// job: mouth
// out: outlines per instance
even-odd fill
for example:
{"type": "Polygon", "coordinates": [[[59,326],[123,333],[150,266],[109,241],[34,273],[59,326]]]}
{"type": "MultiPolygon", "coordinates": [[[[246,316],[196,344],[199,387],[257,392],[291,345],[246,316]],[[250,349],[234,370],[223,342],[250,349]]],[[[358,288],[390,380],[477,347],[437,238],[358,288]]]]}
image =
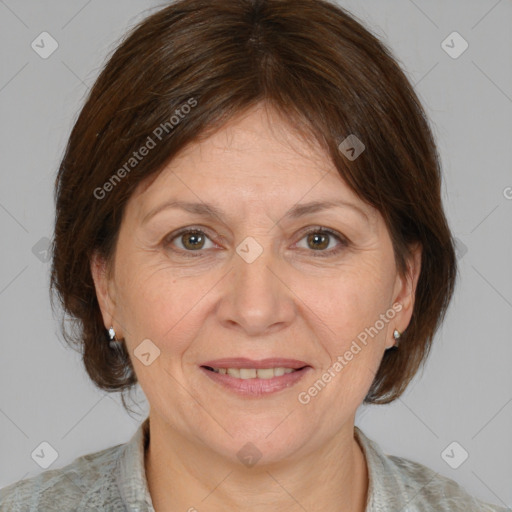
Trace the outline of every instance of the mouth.
{"type": "Polygon", "coordinates": [[[280,391],[295,385],[309,371],[314,369],[303,361],[277,358],[255,361],[243,358],[211,361],[200,366],[203,373],[223,389],[228,390],[244,397],[258,397],[280,391]]]}

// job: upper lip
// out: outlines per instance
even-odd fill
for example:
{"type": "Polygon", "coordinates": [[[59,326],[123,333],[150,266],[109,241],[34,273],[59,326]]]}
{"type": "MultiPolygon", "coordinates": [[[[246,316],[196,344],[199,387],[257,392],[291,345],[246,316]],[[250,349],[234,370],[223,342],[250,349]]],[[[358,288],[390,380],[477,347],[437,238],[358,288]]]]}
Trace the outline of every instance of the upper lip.
{"type": "Polygon", "coordinates": [[[294,359],[282,358],[269,358],[258,360],[253,360],[248,358],[244,358],[227,358],[207,361],[201,364],[201,366],[206,366],[214,368],[225,368],[264,369],[280,367],[298,369],[309,365],[306,362],[294,359]]]}

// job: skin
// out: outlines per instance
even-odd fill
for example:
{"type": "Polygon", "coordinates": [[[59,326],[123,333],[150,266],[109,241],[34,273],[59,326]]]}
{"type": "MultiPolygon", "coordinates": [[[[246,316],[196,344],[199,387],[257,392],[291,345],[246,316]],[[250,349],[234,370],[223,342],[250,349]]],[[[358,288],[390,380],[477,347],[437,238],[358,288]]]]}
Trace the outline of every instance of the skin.
{"type": "Polygon", "coordinates": [[[303,141],[277,113],[260,105],[233,119],[208,139],[185,148],[149,186],[139,187],[126,204],[111,275],[103,260],[93,256],[91,268],[106,329],[113,325],[118,339],[125,338],[141,388],[150,404],[150,444],[145,457],[146,475],[155,510],[262,511],[365,511],[369,474],[363,452],[354,437],[354,416],[370,387],[385,350],[394,344],[393,329],[405,330],[411,318],[422,250],[414,246],[406,277],[398,275],[389,233],[379,212],[362,201],[349,189],[328,157],[316,145],[303,141]],[[282,357],[304,360],[314,368],[296,385],[268,396],[244,398],[222,388],[203,374],[199,366],[208,360],[236,356],[253,358],[282,357]],[[309,389],[362,332],[397,303],[403,307],[307,405],[298,402],[298,393],[309,389]],[[203,216],[176,209],[165,209],[143,224],[147,212],[171,199],[212,203],[226,212],[226,217],[203,216]],[[346,206],[319,211],[294,220],[284,218],[287,211],[298,203],[341,199],[358,206],[367,217],[346,206]],[[147,367],[132,353],[147,337],[160,349],[160,355],[147,367]],[[254,238],[264,251],[249,264],[235,250],[248,235],[254,238]],[[253,467],[245,467],[236,454],[248,441],[255,445],[263,456],[253,467]],[[331,228],[349,240],[346,246],[330,235],[324,242],[308,239],[305,228],[331,228]],[[183,227],[201,228],[204,232],[202,244],[183,235],[170,239],[183,227]],[[313,256],[337,248],[341,251],[324,257],[313,256]]]}

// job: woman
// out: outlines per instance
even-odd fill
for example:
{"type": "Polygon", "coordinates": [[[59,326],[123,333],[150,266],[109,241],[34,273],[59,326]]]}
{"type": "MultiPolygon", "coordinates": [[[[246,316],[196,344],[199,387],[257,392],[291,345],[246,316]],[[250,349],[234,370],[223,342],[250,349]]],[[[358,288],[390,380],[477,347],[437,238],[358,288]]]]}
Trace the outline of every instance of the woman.
{"type": "Polygon", "coordinates": [[[441,205],[439,160],[425,114],[410,84],[386,48],[342,9],[324,1],[179,0],[151,16],[132,31],[110,59],[95,84],[72,131],[56,182],[56,218],[51,285],[66,312],[77,320],[69,339],[82,345],[85,370],[100,389],[127,392],[138,382],[150,402],[150,414],[129,442],[79,458],[65,468],[49,470],[0,491],[0,510],[218,511],[222,510],[395,511],[499,511],[505,509],[473,499],[460,485],[411,460],[388,456],[354,424],[356,409],[363,403],[387,404],[400,396],[424,361],[453,294],[456,272],[453,240],[441,205]]]}

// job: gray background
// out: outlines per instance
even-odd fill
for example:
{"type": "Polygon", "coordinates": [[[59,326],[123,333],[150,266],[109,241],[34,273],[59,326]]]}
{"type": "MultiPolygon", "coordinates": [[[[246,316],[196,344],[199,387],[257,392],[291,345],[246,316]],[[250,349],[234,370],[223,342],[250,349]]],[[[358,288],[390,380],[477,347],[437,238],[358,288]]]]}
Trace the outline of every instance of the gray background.
{"type": "MultiPolygon", "coordinates": [[[[425,371],[418,374],[403,397],[390,405],[360,408],[356,423],[387,452],[416,460],[455,480],[480,499],[512,507],[512,371],[512,269],[512,143],[512,3],[508,1],[353,0],[339,2],[389,45],[411,79],[430,117],[438,141],[444,169],[444,196],[448,219],[459,244],[460,282],[443,328],[438,335],[425,371]],[[467,50],[455,60],[446,53],[440,44],[455,30],[470,44],[467,50]],[[455,470],[446,463],[441,454],[454,440],[469,453],[469,458],[455,470]]],[[[149,409],[139,388],[140,416],[129,417],[121,406],[119,397],[98,390],[90,383],[77,354],[65,346],[51,312],[48,293],[50,263],[45,258],[44,246],[52,235],[54,176],[71,128],[84,98],[105,60],[126,30],[164,3],[151,1],[52,0],[48,1],[0,0],[0,84],[1,154],[0,221],[2,240],[0,275],[1,352],[0,363],[0,487],[43,471],[31,458],[31,453],[43,441],[49,442],[59,454],[51,469],[63,466],[79,456],[127,441],[149,409]],[[42,59],[30,46],[43,30],[49,32],[60,46],[48,59],[42,59]]],[[[455,447],[451,461],[459,459],[462,449],[455,447]]]]}

